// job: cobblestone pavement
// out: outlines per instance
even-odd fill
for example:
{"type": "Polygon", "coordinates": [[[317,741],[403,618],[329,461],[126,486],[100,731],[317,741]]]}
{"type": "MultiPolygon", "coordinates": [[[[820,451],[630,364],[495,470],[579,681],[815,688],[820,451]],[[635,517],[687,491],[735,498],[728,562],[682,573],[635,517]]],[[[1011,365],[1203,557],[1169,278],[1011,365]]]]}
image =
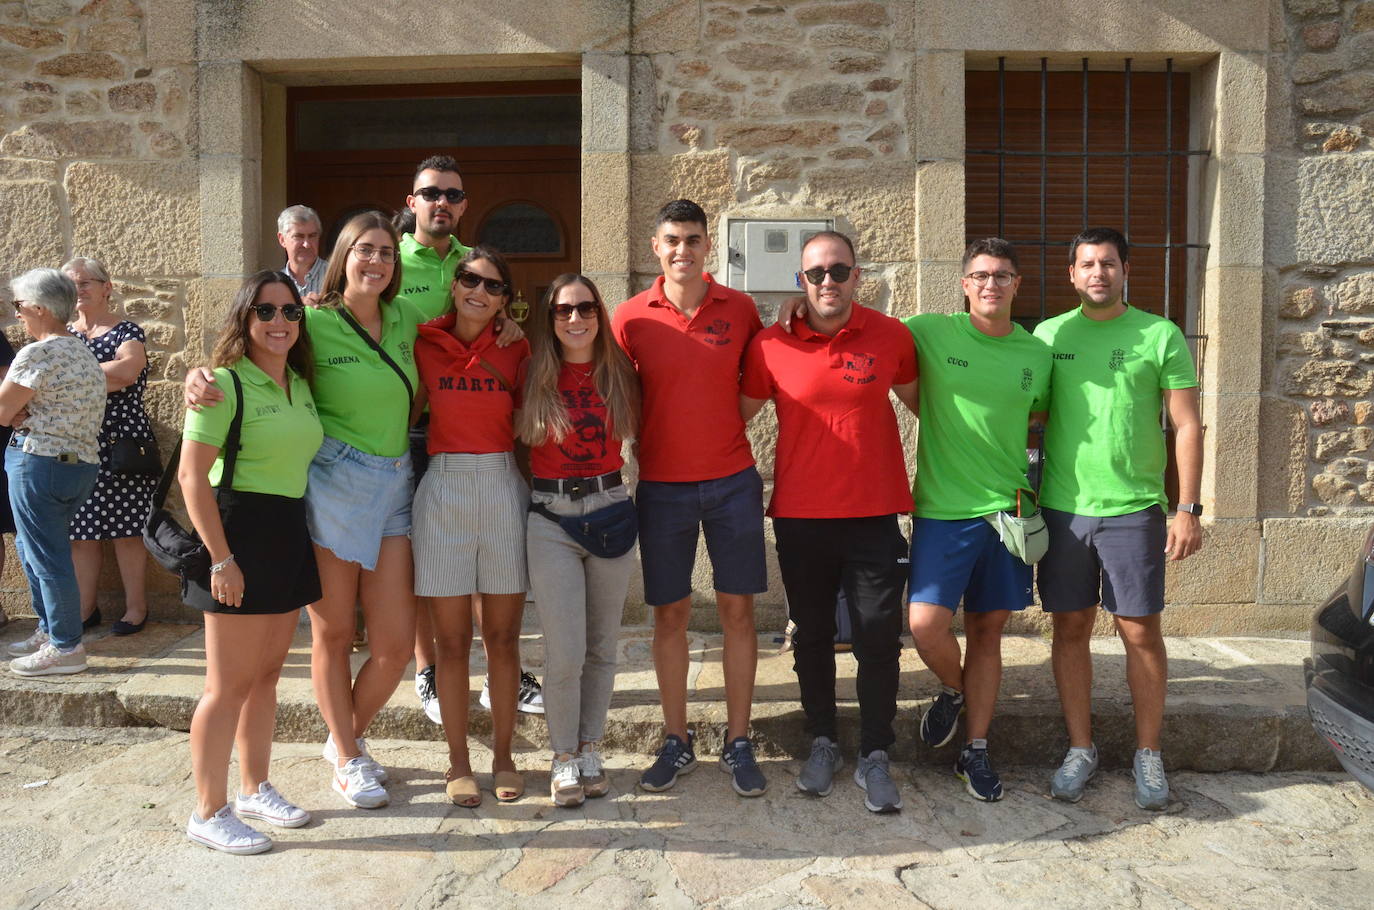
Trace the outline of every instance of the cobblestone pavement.
{"type": "MultiPolygon", "coordinates": [[[[439,744],[378,740],[372,750],[393,776],[391,807],[373,812],[348,808],[329,788],[327,767],[310,744],[278,744],[273,783],[315,815],[307,828],[277,832],[274,851],[257,857],[227,856],[190,844],[182,832],[193,802],[186,734],[156,729],[0,729],[0,906],[59,908],[369,907],[748,907],[927,907],[1368,908],[1374,889],[1374,796],[1341,775],[1326,773],[1174,773],[1174,802],[1161,814],[1135,808],[1129,771],[1103,771],[1077,806],[1047,798],[1047,768],[1005,768],[1006,799],[994,805],[975,803],[949,771],[897,764],[905,808],[898,816],[873,816],[863,808],[848,759],[831,796],[818,801],[795,790],[796,761],[763,761],[771,786],[762,799],[737,798],[709,755],[670,792],[648,795],[633,788],[644,755],[609,755],[612,793],[575,810],[554,809],[547,798],[547,762],[541,751],[520,754],[530,790],[520,802],[499,806],[488,789],[478,811],[449,806],[441,790],[445,756],[439,744]]],[[[474,767],[489,767],[489,754],[476,750],[474,767]]]]}

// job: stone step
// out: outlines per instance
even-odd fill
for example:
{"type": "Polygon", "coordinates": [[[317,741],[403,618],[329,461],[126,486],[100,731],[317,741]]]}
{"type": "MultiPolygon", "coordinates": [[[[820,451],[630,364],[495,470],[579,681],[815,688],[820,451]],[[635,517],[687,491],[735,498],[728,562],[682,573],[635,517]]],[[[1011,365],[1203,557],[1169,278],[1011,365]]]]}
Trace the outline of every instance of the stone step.
{"type": "MultiPolygon", "coordinates": [[[[1302,663],[1309,645],[1299,638],[1168,638],[1171,675],[1164,739],[1167,767],[1205,771],[1331,770],[1337,767],[1327,746],[1313,732],[1306,712],[1302,663]]],[[[99,632],[86,638],[91,670],[74,677],[23,678],[0,673],[0,724],[47,727],[161,727],[186,731],[204,682],[204,630],[199,626],[150,622],[141,634],[122,638],[99,632]]],[[[1054,765],[1067,745],[1051,670],[1049,641],[1039,636],[1008,636],[1004,641],[1004,681],[990,740],[996,761],[1006,765],[1054,765]]],[[[604,744],[605,750],[651,754],[661,742],[662,720],[651,656],[652,627],[626,626],[621,633],[619,671],[604,744]]],[[[790,654],[780,653],[771,635],[761,635],[751,731],[761,755],[803,757],[808,747],[790,654]]],[[[1105,767],[1128,767],[1135,742],[1121,643],[1113,637],[1094,638],[1096,739],[1105,767]]],[[[720,635],[692,632],[690,636],[689,721],[697,730],[699,753],[717,755],[726,735],[720,635]]],[[[299,629],[280,678],[276,740],[291,742],[323,742],[326,732],[309,684],[309,628],[299,629]]],[[[902,655],[895,757],[920,764],[953,763],[953,747],[933,751],[915,740],[919,713],[938,687],[907,639],[902,655]]],[[[442,729],[423,716],[409,673],[372,724],[371,737],[423,741],[442,741],[442,729]]],[[[855,695],[856,659],[842,652],[836,656],[840,739],[846,748],[857,748],[859,716],[855,695]]],[[[485,740],[490,736],[490,715],[477,704],[486,664],[480,647],[474,647],[471,662],[470,734],[485,740]]],[[[546,750],[549,744],[542,716],[519,715],[516,748],[546,750]]],[[[538,675],[542,662],[542,636],[527,632],[522,639],[522,663],[538,675]]],[[[0,633],[3,644],[24,638],[34,629],[32,620],[13,622],[0,633]]],[[[352,656],[355,670],[367,657],[365,648],[352,656]]]]}

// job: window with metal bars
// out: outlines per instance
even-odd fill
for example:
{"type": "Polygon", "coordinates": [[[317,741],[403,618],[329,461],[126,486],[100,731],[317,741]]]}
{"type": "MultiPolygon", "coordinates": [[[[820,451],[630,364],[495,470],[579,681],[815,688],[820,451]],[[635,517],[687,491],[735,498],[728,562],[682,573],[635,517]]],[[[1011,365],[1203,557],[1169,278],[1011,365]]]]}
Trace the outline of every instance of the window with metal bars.
{"type": "Polygon", "coordinates": [[[1078,71],[1050,71],[1047,58],[1041,58],[1038,71],[1010,70],[1002,57],[995,71],[969,71],[966,75],[966,228],[968,240],[997,235],[1017,245],[1023,278],[1012,316],[1030,329],[1041,319],[1071,310],[1079,301],[1067,279],[1068,243],[1084,227],[1105,226],[1123,231],[1131,245],[1131,274],[1126,299],[1136,306],[1172,319],[1192,338],[1193,327],[1187,323],[1191,252],[1207,247],[1188,238],[1189,164],[1210,152],[1189,148],[1189,74],[1175,72],[1171,58],[1160,72],[1133,71],[1131,59],[1112,72],[1092,67],[1085,57],[1078,71]]]}

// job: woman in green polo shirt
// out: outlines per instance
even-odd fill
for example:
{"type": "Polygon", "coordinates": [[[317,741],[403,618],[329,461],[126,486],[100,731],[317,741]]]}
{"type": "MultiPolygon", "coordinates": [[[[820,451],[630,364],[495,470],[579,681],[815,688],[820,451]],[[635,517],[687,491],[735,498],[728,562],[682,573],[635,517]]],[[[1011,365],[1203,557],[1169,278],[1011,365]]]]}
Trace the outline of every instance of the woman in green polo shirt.
{"type": "Polygon", "coordinates": [[[317,567],[307,528],[304,500],[307,470],[324,437],[309,384],[313,368],[310,343],[300,324],[305,311],[293,283],[280,272],[262,271],[250,278],[239,291],[212,354],[216,377],[228,393],[225,400],[186,415],[178,477],[189,515],[213,563],[206,577],[186,581],[184,602],[205,611],[206,684],[191,723],[191,745],[198,804],[187,826],[188,839],[214,849],[243,855],[271,849],[271,839],[240,821],[240,815],[295,828],[308,822],[310,815],[283,798],[268,781],[278,678],[298,622],[298,610],[321,596],[317,567]],[[241,417],[240,444],[227,486],[222,486],[225,442],[238,413],[241,417]],[[241,782],[233,808],[225,801],[230,753],[237,742],[241,782]]]}

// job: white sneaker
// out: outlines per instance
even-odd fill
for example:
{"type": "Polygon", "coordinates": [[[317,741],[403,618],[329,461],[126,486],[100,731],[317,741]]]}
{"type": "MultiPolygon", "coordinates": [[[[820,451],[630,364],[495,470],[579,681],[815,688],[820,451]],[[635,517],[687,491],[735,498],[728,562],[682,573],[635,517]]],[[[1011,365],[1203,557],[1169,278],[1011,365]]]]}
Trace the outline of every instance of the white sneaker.
{"type": "Polygon", "coordinates": [[[235,803],[236,812],[241,817],[261,819],[275,826],[285,828],[298,828],[310,822],[309,813],[288,801],[267,781],[260,783],[256,793],[249,795],[238,794],[235,803]]]}
{"type": "MultiPolygon", "coordinates": [[[[371,768],[373,775],[379,783],[385,784],[389,779],[387,771],[371,757],[364,738],[358,738],[355,742],[360,751],[360,758],[371,768]]],[[[330,733],[322,749],[322,757],[333,766],[337,766],[339,754],[330,733]]]]}
{"type": "Polygon", "coordinates": [[[390,796],[377,780],[370,767],[361,757],[349,760],[342,768],[335,767],[332,786],[351,806],[362,808],[379,808],[388,804],[390,796]]]}
{"type": "Polygon", "coordinates": [[[575,807],[581,805],[585,798],[584,790],[580,780],[579,765],[576,755],[569,755],[565,761],[555,756],[552,762],[550,778],[551,797],[555,805],[561,807],[575,807]]]}
{"type": "Polygon", "coordinates": [[[604,760],[593,743],[584,744],[574,758],[578,766],[579,776],[585,795],[589,798],[598,798],[606,795],[609,790],[609,781],[604,769],[604,760]]]}
{"type": "Polygon", "coordinates": [[[426,717],[436,724],[442,725],[442,718],[440,710],[440,705],[435,686],[435,667],[431,665],[417,671],[415,678],[415,689],[426,717]]]}
{"type": "Polygon", "coordinates": [[[86,653],[83,646],[79,645],[69,652],[59,651],[49,640],[30,655],[12,660],[10,664],[11,671],[20,676],[31,677],[35,676],[79,673],[87,670],[86,653]]]}
{"type": "Polygon", "coordinates": [[[49,641],[49,635],[41,629],[36,629],[29,637],[21,641],[11,643],[5,648],[10,657],[22,657],[32,654],[49,641]]]}
{"type": "Polygon", "coordinates": [[[270,849],[273,843],[270,837],[250,827],[240,820],[228,804],[207,819],[202,820],[194,811],[188,822],[186,834],[191,841],[222,852],[244,855],[261,853],[270,849]]]}

